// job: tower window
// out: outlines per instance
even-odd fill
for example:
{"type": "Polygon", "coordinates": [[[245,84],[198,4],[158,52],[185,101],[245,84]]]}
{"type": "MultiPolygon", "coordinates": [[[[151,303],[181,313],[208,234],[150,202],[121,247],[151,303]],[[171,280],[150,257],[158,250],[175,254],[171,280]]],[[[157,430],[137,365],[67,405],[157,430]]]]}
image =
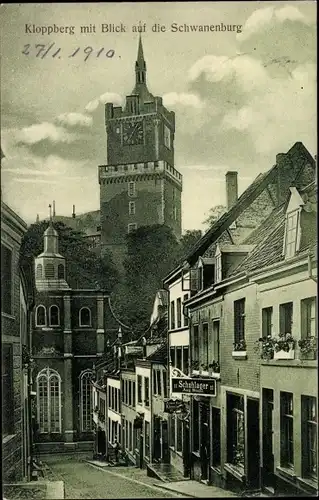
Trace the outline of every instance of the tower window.
{"type": "Polygon", "coordinates": [[[64,265],[63,264],[59,264],[58,267],[58,279],[65,279],[64,265]]]}
{"type": "Polygon", "coordinates": [[[129,215],[135,215],[135,203],[134,201],[130,201],[129,204],[129,215]]]}
{"type": "Polygon", "coordinates": [[[44,306],[42,305],[38,305],[36,311],[36,326],[46,326],[46,310],[44,306]]]}
{"type": "Polygon", "coordinates": [[[93,375],[92,370],[87,370],[81,374],[80,379],[80,398],[81,420],[81,432],[90,432],[92,429],[92,412],[93,408],[92,401],[92,387],[91,382],[93,375]]]}
{"type": "Polygon", "coordinates": [[[164,145],[169,149],[171,149],[171,133],[169,128],[165,125],[164,126],[164,145]]]}
{"type": "Polygon", "coordinates": [[[50,326],[59,326],[60,324],[60,318],[59,307],[55,305],[51,305],[53,306],[50,306],[49,314],[50,318],[50,326]]]}
{"type": "Polygon", "coordinates": [[[41,279],[43,276],[43,268],[42,264],[38,264],[36,268],[36,279],[41,279]]]}
{"type": "Polygon", "coordinates": [[[82,307],[79,314],[79,323],[80,327],[90,327],[91,325],[91,310],[87,307],[82,307]]]}
{"type": "Polygon", "coordinates": [[[137,224],[135,223],[131,223],[129,224],[128,225],[128,234],[132,233],[132,232],[136,231],[137,227],[137,224]]]}
{"type": "Polygon", "coordinates": [[[37,398],[38,424],[40,433],[61,433],[61,376],[54,370],[49,368],[45,368],[37,375],[37,398]]]}
{"type": "Polygon", "coordinates": [[[128,183],[128,196],[130,197],[134,197],[136,195],[135,182],[132,181],[128,183]]]}
{"type": "Polygon", "coordinates": [[[54,278],[55,273],[54,270],[54,265],[51,263],[49,263],[45,265],[45,278],[50,279],[50,278],[54,278]]]}

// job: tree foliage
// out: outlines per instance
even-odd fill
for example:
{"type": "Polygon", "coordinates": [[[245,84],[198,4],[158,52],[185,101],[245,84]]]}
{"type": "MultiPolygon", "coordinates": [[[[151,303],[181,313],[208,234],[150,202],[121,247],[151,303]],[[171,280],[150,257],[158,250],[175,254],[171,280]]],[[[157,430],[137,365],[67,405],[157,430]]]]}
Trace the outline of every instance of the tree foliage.
{"type": "Polygon", "coordinates": [[[118,314],[127,324],[131,326],[138,336],[148,329],[156,291],[163,287],[163,279],[183,260],[195,243],[201,236],[201,231],[187,231],[179,242],[175,237],[171,229],[164,225],[143,226],[127,236],[128,253],[124,265],[125,272],[123,279],[114,292],[114,306],[118,314]]]}
{"type": "Polygon", "coordinates": [[[223,205],[216,205],[209,210],[209,214],[207,218],[203,223],[209,227],[211,227],[227,210],[225,206],[223,205]]]}
{"type": "MultiPolygon", "coordinates": [[[[59,235],[59,252],[66,260],[66,274],[67,281],[71,288],[100,288],[105,290],[111,292],[118,280],[118,274],[112,260],[111,255],[107,255],[101,258],[95,254],[90,250],[88,241],[84,238],[84,234],[71,228],[60,222],[55,222],[54,226],[59,235]]],[[[28,267],[33,266],[34,258],[43,252],[44,240],[43,238],[44,232],[48,226],[48,222],[44,221],[30,225],[23,239],[20,252],[20,262],[23,267],[28,267]]]]}

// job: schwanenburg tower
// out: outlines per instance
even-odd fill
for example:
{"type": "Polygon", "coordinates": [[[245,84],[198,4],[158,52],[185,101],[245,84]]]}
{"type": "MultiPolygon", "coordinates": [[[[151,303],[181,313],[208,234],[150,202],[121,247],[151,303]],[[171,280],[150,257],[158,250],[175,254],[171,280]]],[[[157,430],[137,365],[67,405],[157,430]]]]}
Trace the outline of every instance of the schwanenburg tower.
{"type": "Polygon", "coordinates": [[[147,85],[147,74],[141,38],[139,38],[137,61],[135,65],[135,85],[131,95],[127,96],[124,108],[109,103],[105,104],[105,120],[107,136],[107,164],[99,166],[101,237],[102,252],[107,248],[112,251],[115,261],[120,263],[125,255],[126,245],[126,235],[140,227],[158,224],[164,224],[171,227],[177,239],[181,236],[181,208],[182,176],[174,167],[174,151],[175,115],[173,111],[168,111],[163,104],[161,97],[156,97],[149,92],[147,85]]]}

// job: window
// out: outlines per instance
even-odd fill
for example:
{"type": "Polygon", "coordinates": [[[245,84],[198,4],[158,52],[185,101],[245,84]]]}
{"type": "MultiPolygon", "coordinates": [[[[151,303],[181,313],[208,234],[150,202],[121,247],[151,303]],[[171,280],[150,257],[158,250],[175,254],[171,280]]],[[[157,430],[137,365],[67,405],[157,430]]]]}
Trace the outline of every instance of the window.
{"type": "Polygon", "coordinates": [[[182,370],[184,374],[188,374],[189,368],[189,350],[188,346],[184,346],[183,349],[183,365],[182,370]]]}
{"type": "Polygon", "coordinates": [[[132,383],[132,406],[135,407],[136,405],[136,384],[134,380],[132,383]]]}
{"type": "Polygon", "coordinates": [[[129,422],[129,450],[132,451],[133,451],[133,429],[132,422],[129,422]]]}
{"type": "Polygon", "coordinates": [[[297,236],[298,228],[299,210],[287,214],[286,220],[286,224],[285,247],[285,255],[287,259],[294,256],[296,252],[297,248],[297,236]]]}
{"type": "Polygon", "coordinates": [[[177,208],[178,207],[174,206],[173,211],[173,216],[174,220],[177,220],[177,208]]]}
{"type": "Polygon", "coordinates": [[[55,305],[51,305],[49,310],[50,320],[50,326],[59,326],[60,324],[60,320],[59,307],[55,305]]]}
{"type": "Polygon", "coordinates": [[[216,282],[218,282],[222,281],[222,256],[220,252],[217,256],[216,254],[215,263],[215,278],[216,282]]]}
{"type": "Polygon", "coordinates": [[[46,326],[46,310],[44,306],[43,305],[39,305],[36,309],[36,325],[37,327],[42,326],[46,326]]]}
{"type": "Polygon", "coordinates": [[[12,271],[12,252],[9,248],[2,244],[1,245],[1,311],[7,314],[12,314],[12,286],[13,282],[12,271]]]}
{"type": "Polygon", "coordinates": [[[182,347],[176,347],[176,368],[177,368],[181,370],[182,368],[182,347]]]}
{"type": "MultiPolygon", "coordinates": [[[[92,413],[93,409],[92,400],[92,387],[91,383],[93,375],[92,371],[89,370],[84,372],[80,375],[80,394],[81,428],[81,432],[90,432],[92,429],[92,413]]],[[[101,405],[101,399],[100,402],[101,405]]]]}
{"type": "Polygon", "coordinates": [[[205,369],[208,370],[209,358],[209,351],[208,332],[208,323],[203,323],[202,328],[202,361],[205,366],[205,369]]]}
{"type": "Polygon", "coordinates": [[[317,402],[315,397],[306,396],[302,396],[303,431],[302,435],[304,454],[305,460],[303,464],[303,475],[306,477],[310,477],[316,480],[317,478],[317,402]]]}
{"type": "Polygon", "coordinates": [[[37,405],[39,432],[42,433],[61,433],[61,376],[54,370],[49,368],[45,368],[37,375],[37,405]]]}
{"type": "Polygon", "coordinates": [[[135,215],[135,201],[130,201],[129,204],[129,215],[135,215]]]}
{"type": "Polygon", "coordinates": [[[293,308],[293,302],[288,302],[290,303],[280,304],[279,308],[280,330],[281,335],[282,334],[291,333],[292,331],[293,308]]]}
{"type": "Polygon", "coordinates": [[[91,311],[88,307],[84,307],[80,309],[79,318],[79,326],[82,327],[90,327],[91,325],[91,311]]]}
{"type": "Polygon", "coordinates": [[[42,279],[43,275],[43,268],[42,264],[38,264],[36,268],[36,279],[42,279]]]}
{"type": "Polygon", "coordinates": [[[175,329],[175,303],[173,300],[171,303],[171,329],[175,329]]]}
{"type": "Polygon", "coordinates": [[[171,149],[171,133],[169,128],[165,125],[164,126],[164,145],[169,149],[171,149]]]}
{"type": "Polygon", "coordinates": [[[234,302],[234,342],[237,343],[244,340],[245,338],[245,299],[241,299],[234,302]]]}
{"type": "Polygon", "coordinates": [[[245,448],[244,443],[245,438],[244,429],[244,400],[242,396],[227,394],[227,430],[228,434],[227,439],[228,447],[227,452],[228,458],[228,462],[241,467],[244,467],[245,448]]]}
{"type": "Polygon", "coordinates": [[[316,297],[311,297],[313,298],[308,298],[301,301],[301,334],[302,338],[311,337],[311,336],[315,337],[317,329],[316,326],[316,297]]]}
{"type": "Polygon", "coordinates": [[[138,390],[137,399],[138,403],[142,404],[142,377],[143,376],[139,375],[137,377],[137,392],[138,390]]]}
{"type": "Polygon", "coordinates": [[[159,370],[157,370],[157,393],[158,395],[162,395],[161,378],[161,371],[159,370]]]}
{"type": "Polygon", "coordinates": [[[137,224],[135,223],[131,223],[129,224],[128,225],[128,234],[132,233],[132,232],[136,231],[137,227],[137,224]]]}
{"type": "Polygon", "coordinates": [[[55,273],[54,266],[52,263],[47,263],[45,266],[45,277],[46,279],[50,279],[55,277],[55,273]]]}
{"type": "MultiPolygon", "coordinates": [[[[197,424],[197,426],[193,425],[192,427],[193,441],[193,451],[198,452],[199,452],[199,446],[200,448],[199,441],[199,429],[197,424]]],[[[199,422],[199,403],[194,398],[193,401],[193,417],[192,421],[195,422],[199,422]]]]}
{"type": "Polygon", "coordinates": [[[175,347],[170,347],[170,356],[171,364],[174,368],[176,366],[175,359],[175,347]]]}
{"type": "Polygon", "coordinates": [[[132,406],[132,382],[130,379],[128,382],[128,402],[129,406],[132,406]]]}
{"type": "Polygon", "coordinates": [[[198,325],[194,325],[193,330],[193,361],[196,363],[200,362],[199,361],[199,327],[198,325]]]}
{"type": "MultiPolygon", "coordinates": [[[[184,320],[183,322],[185,327],[187,327],[189,323],[188,314],[187,315],[187,310],[184,308],[183,310],[184,320]]],[[[183,298],[183,302],[184,302],[188,300],[188,294],[185,294],[183,298]]]]}
{"type": "Polygon", "coordinates": [[[262,335],[263,337],[272,336],[273,318],[273,309],[272,307],[262,308],[262,335]]]}
{"type": "Polygon", "coordinates": [[[14,403],[13,380],[13,362],[12,345],[3,343],[2,346],[2,366],[1,364],[2,372],[2,432],[3,436],[14,433],[14,422],[13,417],[14,403]]]}
{"type": "Polygon", "coordinates": [[[149,458],[150,458],[150,423],[147,421],[145,421],[145,456],[149,458]]]}
{"type": "Polygon", "coordinates": [[[213,433],[212,440],[212,465],[216,467],[219,467],[221,462],[221,453],[220,442],[221,434],[220,432],[221,428],[220,413],[220,409],[218,408],[212,407],[212,429],[213,433]]]}
{"type": "Polygon", "coordinates": [[[150,399],[149,388],[149,379],[150,378],[146,377],[144,379],[144,402],[145,406],[149,406],[150,399]]]}
{"type": "Polygon", "coordinates": [[[183,447],[183,429],[181,417],[180,419],[178,415],[176,417],[176,450],[177,452],[181,452],[183,447]]]}
{"type": "Polygon", "coordinates": [[[165,399],[167,396],[167,372],[165,371],[162,372],[163,376],[163,393],[165,399]]]}
{"type": "Polygon", "coordinates": [[[220,341],[219,336],[220,328],[220,324],[219,320],[215,320],[212,325],[213,345],[213,361],[218,362],[219,364],[220,358],[220,341]]]}
{"type": "Polygon", "coordinates": [[[128,196],[130,197],[134,197],[136,195],[135,182],[132,181],[128,183],[128,196]]]}
{"type": "Polygon", "coordinates": [[[157,370],[153,370],[153,394],[156,395],[157,395],[157,370]]]}
{"type": "Polygon", "coordinates": [[[176,427],[175,424],[175,415],[173,414],[174,415],[170,415],[170,446],[174,448],[175,448],[176,427]]]}
{"type": "Polygon", "coordinates": [[[176,303],[177,309],[177,328],[181,328],[182,324],[181,319],[182,314],[181,307],[181,298],[178,298],[176,303]]]}
{"type": "Polygon", "coordinates": [[[63,264],[59,264],[58,267],[58,279],[65,279],[65,271],[64,266],[63,264]]]}
{"type": "Polygon", "coordinates": [[[294,454],[293,431],[293,394],[286,392],[280,392],[280,406],[281,404],[280,412],[281,422],[280,426],[281,442],[281,465],[286,467],[293,468],[294,464],[294,454]]]}

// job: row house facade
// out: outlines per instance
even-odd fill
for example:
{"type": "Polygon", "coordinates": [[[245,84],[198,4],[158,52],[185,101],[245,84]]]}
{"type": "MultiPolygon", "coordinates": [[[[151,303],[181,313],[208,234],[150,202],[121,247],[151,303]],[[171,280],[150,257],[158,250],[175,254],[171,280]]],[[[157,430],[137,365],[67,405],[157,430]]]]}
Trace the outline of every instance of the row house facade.
{"type": "Polygon", "coordinates": [[[33,305],[33,282],[29,275],[29,269],[22,266],[20,256],[21,243],[27,228],[26,223],[7,205],[1,200],[1,304],[2,396],[2,477],[4,482],[11,482],[31,479],[32,469],[32,414],[31,410],[32,402],[31,382],[30,333],[30,316],[33,305]]]}
{"type": "Polygon", "coordinates": [[[315,262],[309,256],[309,250],[315,234],[315,219],[313,215],[316,197],[312,190],[315,168],[313,160],[301,143],[296,143],[286,155],[278,155],[276,165],[257,179],[203,237],[188,256],[183,287],[189,290],[191,297],[183,304],[188,309],[190,333],[190,380],[183,385],[200,387],[191,398],[191,429],[190,474],[192,478],[240,490],[264,487],[279,491],[282,485],[291,487],[293,491],[310,492],[313,484],[309,470],[316,470],[316,387],[315,376],[316,361],[300,359],[298,348],[294,353],[295,359],[287,360],[293,354],[286,354],[287,345],[308,344],[301,335],[302,328],[313,333],[316,321],[315,306],[315,262]],[[273,359],[261,359],[261,354],[274,344],[273,359]],[[309,437],[300,441],[300,429],[308,429],[309,437]],[[290,450],[290,461],[287,467],[286,449],[290,450]],[[305,473],[304,459],[309,465],[305,473]],[[268,272],[269,266],[277,270],[268,272]],[[300,327],[300,321],[308,326],[300,327]]]}

